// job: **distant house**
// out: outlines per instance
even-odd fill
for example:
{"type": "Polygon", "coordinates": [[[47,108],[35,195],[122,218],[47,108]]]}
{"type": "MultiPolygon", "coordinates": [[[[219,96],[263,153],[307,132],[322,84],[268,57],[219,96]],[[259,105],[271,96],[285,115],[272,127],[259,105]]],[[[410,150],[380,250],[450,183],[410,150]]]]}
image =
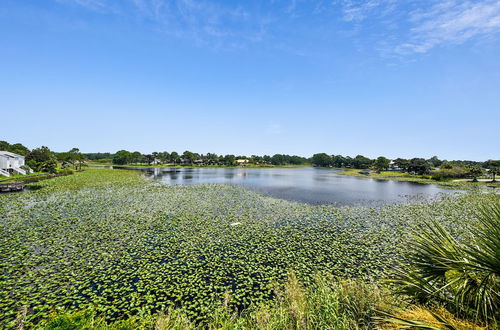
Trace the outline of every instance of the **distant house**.
{"type": "Polygon", "coordinates": [[[249,161],[248,159],[237,159],[236,162],[239,165],[245,165],[250,162],[249,161]]]}
{"type": "Polygon", "coordinates": [[[0,176],[9,176],[12,174],[17,173],[22,174],[26,174],[26,170],[20,167],[25,166],[25,157],[23,156],[6,151],[0,151],[0,176]]]}

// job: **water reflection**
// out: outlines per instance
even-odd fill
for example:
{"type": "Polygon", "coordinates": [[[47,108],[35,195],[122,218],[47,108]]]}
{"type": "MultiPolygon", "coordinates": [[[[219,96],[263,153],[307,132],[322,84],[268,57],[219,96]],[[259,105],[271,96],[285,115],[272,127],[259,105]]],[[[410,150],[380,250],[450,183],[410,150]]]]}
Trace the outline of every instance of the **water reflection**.
{"type": "Polygon", "coordinates": [[[311,168],[289,169],[262,169],[228,168],[146,168],[136,168],[148,176],[170,185],[190,185],[211,183],[241,185],[260,193],[268,196],[313,204],[325,204],[348,205],[356,204],[369,205],[391,204],[430,198],[440,193],[449,193],[454,191],[442,189],[434,185],[426,185],[414,183],[368,179],[338,175],[338,170],[311,168]]]}

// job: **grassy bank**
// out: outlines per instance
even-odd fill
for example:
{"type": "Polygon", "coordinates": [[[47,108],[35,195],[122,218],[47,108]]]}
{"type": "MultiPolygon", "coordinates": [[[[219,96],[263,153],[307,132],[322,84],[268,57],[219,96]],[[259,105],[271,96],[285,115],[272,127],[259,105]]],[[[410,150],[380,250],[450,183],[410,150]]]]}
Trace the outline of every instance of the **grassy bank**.
{"type": "MultiPolygon", "coordinates": [[[[320,277],[309,287],[303,287],[292,273],[283,289],[276,293],[275,299],[269,303],[251,307],[238,314],[227,307],[231,299],[229,295],[223,300],[213,305],[211,314],[203,325],[195,322],[184,312],[174,308],[168,309],[158,316],[140,317],[133,317],[126,320],[113,322],[110,326],[117,329],[201,329],[205,328],[214,329],[338,329],[373,328],[376,311],[382,308],[387,309],[392,308],[392,298],[374,285],[356,281],[338,281],[320,277]]],[[[106,323],[105,319],[96,315],[92,309],[73,313],[60,313],[51,315],[50,319],[41,323],[46,329],[62,328],[109,328],[110,324],[106,323]]]]}
{"type": "Polygon", "coordinates": [[[39,172],[23,175],[14,175],[10,177],[0,179],[0,183],[7,183],[14,182],[29,183],[36,182],[57,177],[70,175],[76,172],[72,170],[61,170],[56,173],[51,173],[39,172]]]}
{"type": "Polygon", "coordinates": [[[424,175],[416,175],[394,171],[386,171],[379,173],[371,171],[366,173],[367,170],[355,169],[342,169],[344,171],[337,173],[341,175],[369,178],[380,180],[388,180],[412,182],[424,184],[435,184],[443,187],[460,188],[472,188],[493,187],[500,188],[500,182],[492,182],[488,181],[472,182],[472,180],[462,181],[458,181],[451,179],[438,181],[424,175]]]}
{"type": "MultiPolygon", "coordinates": [[[[337,280],[330,277],[318,276],[313,285],[304,288],[292,272],[282,290],[276,291],[274,299],[266,304],[254,305],[238,313],[227,307],[231,299],[228,294],[224,300],[214,303],[210,314],[203,323],[196,322],[184,311],[174,308],[168,308],[157,315],[142,316],[131,316],[126,319],[109,322],[93,308],[71,312],[55,311],[49,317],[38,324],[39,329],[118,329],[122,330],[149,329],[161,330],[180,329],[260,329],[264,330],[279,329],[330,329],[334,330],[359,329],[372,329],[389,330],[413,328],[435,329],[457,329],[482,330],[488,328],[470,321],[458,318],[442,307],[428,307],[411,304],[394,295],[388,288],[372,283],[368,283],[357,280],[337,280]]],[[[18,314],[17,325],[23,327],[25,322],[23,310],[18,314]]]]}
{"type": "Polygon", "coordinates": [[[265,197],[239,187],[225,185],[167,186],[142,178],[137,172],[99,169],[89,169],[82,173],[36,183],[38,189],[31,193],[0,195],[0,251],[2,271],[0,275],[0,326],[10,328],[22,324],[28,327],[38,323],[48,327],[67,322],[92,322],[96,324],[140,324],[145,327],[165,327],[173,322],[179,327],[212,324],[219,329],[224,322],[240,327],[283,328],[314,328],[317,324],[339,329],[351,322],[371,328],[376,306],[389,304],[392,298],[385,294],[366,302],[348,302],[345,285],[352,289],[355,301],[373,292],[386,292],[379,280],[391,276],[392,270],[407,252],[409,231],[430,219],[437,219],[455,235],[465,235],[464,226],[475,223],[474,208],[480,203],[491,203],[498,200],[498,194],[470,193],[433,202],[381,207],[350,207],[314,206],[265,197]],[[371,324],[364,325],[365,315],[371,324]]]}

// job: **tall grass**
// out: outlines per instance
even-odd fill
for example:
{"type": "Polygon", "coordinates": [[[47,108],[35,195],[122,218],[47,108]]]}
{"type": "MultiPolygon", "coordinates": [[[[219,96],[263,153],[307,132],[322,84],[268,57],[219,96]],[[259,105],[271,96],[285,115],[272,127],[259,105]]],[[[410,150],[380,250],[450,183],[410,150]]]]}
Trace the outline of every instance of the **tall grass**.
{"type": "Polygon", "coordinates": [[[318,276],[312,286],[307,288],[301,285],[292,273],[283,289],[276,291],[276,299],[269,304],[255,306],[239,313],[229,309],[229,296],[222,302],[214,306],[203,322],[194,323],[182,310],[171,308],[159,316],[147,318],[131,317],[123,321],[118,321],[110,324],[90,310],[71,313],[53,314],[50,320],[39,325],[42,329],[156,329],[160,330],[173,329],[343,329],[375,329],[374,317],[377,310],[392,305],[389,296],[373,284],[369,284],[354,280],[346,280],[338,281],[326,276],[318,276]]]}
{"type": "Polygon", "coordinates": [[[463,237],[455,238],[439,222],[433,221],[421,226],[413,233],[414,243],[408,248],[411,252],[407,258],[407,266],[397,271],[397,278],[394,282],[399,285],[401,292],[415,298],[419,303],[430,304],[435,303],[443,305],[457,315],[494,327],[498,324],[499,312],[500,276],[500,203],[497,199],[493,204],[480,206],[477,215],[477,222],[474,226],[470,226],[467,233],[463,237]]]}

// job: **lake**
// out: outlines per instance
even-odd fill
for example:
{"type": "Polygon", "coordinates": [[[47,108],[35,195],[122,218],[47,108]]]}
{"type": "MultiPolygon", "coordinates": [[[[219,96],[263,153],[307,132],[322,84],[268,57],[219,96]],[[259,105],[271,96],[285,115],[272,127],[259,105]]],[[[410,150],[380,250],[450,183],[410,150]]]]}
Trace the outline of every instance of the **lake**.
{"type": "Polygon", "coordinates": [[[169,185],[226,184],[239,185],[267,196],[312,204],[332,204],[340,206],[349,205],[382,205],[427,200],[437,197],[442,193],[453,193],[453,190],[443,189],[435,185],[372,179],[339,175],[337,169],[308,168],[282,168],[278,169],[238,168],[133,168],[137,170],[143,171],[145,176],[153,178],[169,185]]]}

